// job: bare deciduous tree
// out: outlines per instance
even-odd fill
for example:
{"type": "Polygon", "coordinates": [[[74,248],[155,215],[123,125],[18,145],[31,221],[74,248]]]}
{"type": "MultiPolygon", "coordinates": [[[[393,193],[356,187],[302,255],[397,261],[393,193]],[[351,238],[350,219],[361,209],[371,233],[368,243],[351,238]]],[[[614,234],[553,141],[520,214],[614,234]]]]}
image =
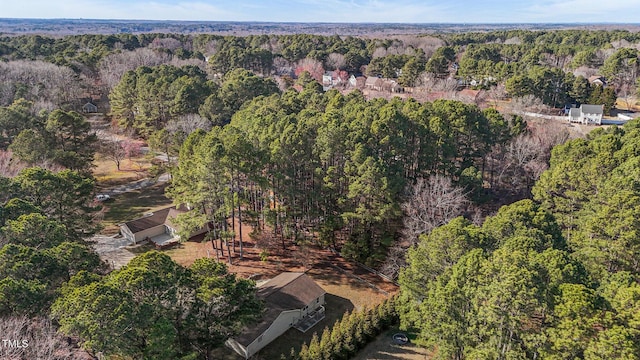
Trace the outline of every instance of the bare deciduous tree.
{"type": "Polygon", "coordinates": [[[386,56],[387,54],[387,49],[383,47],[377,47],[372,54],[372,59],[373,59],[386,56]]]}
{"type": "Polygon", "coordinates": [[[392,279],[397,279],[402,268],[406,267],[406,256],[407,248],[402,246],[403,245],[399,243],[395,243],[389,250],[385,261],[381,267],[380,272],[386,276],[392,279]]]}
{"type": "Polygon", "coordinates": [[[451,78],[440,79],[433,74],[426,72],[421,74],[417,82],[418,86],[426,89],[430,91],[435,91],[454,92],[457,88],[458,85],[456,80],[451,78]]]}
{"type": "Polygon", "coordinates": [[[303,72],[306,71],[310,74],[312,78],[321,83],[324,72],[323,64],[319,61],[311,58],[304,58],[297,62],[295,70],[295,75],[298,76],[303,72]]]}
{"type": "Polygon", "coordinates": [[[18,60],[20,61],[0,62],[0,76],[3,80],[3,84],[0,88],[0,106],[6,106],[13,102],[16,97],[22,97],[32,101],[42,100],[54,104],[58,107],[63,105],[72,103],[80,98],[85,90],[82,88],[87,86],[69,67],[59,66],[43,61],[32,61],[18,60]],[[18,89],[17,84],[27,85],[25,89],[18,89]]]}
{"type": "Polygon", "coordinates": [[[211,122],[208,119],[204,118],[197,114],[187,114],[179,116],[177,119],[172,119],[167,123],[166,128],[170,133],[183,132],[186,136],[197,130],[200,129],[207,131],[211,130],[212,126],[211,122]]]}
{"type": "Polygon", "coordinates": [[[427,179],[421,178],[417,180],[416,184],[408,188],[406,196],[407,200],[402,204],[404,215],[402,235],[404,241],[395,243],[389,250],[386,260],[381,269],[382,274],[394,279],[398,277],[399,272],[405,265],[405,256],[408,248],[417,244],[420,235],[429,233],[437,227],[445,224],[456,217],[460,216],[469,202],[463,189],[453,185],[450,178],[438,174],[427,179]]]}
{"type": "Polygon", "coordinates": [[[277,75],[283,75],[292,76],[294,73],[294,66],[289,61],[282,57],[279,56],[274,58],[273,62],[273,66],[277,75]]]}
{"type": "Polygon", "coordinates": [[[533,95],[525,95],[525,96],[513,98],[510,103],[510,107],[509,112],[517,114],[522,114],[527,111],[538,113],[542,112],[546,107],[542,101],[542,100],[538,98],[533,95]]]}
{"type": "Polygon", "coordinates": [[[8,317],[0,318],[0,332],[3,340],[11,341],[10,347],[8,343],[0,345],[0,358],[5,359],[26,359],[53,360],[76,359],[81,357],[76,348],[75,350],[66,337],[59,334],[54,327],[48,320],[41,318],[30,319],[24,316],[18,317],[8,317]]]}
{"type": "Polygon", "coordinates": [[[329,69],[337,70],[341,70],[345,69],[346,65],[345,55],[338,53],[332,53],[330,54],[329,54],[325,63],[326,63],[326,68],[329,69]]]}
{"type": "Polygon", "coordinates": [[[117,84],[124,73],[130,70],[134,70],[140,66],[153,66],[165,64],[171,61],[172,56],[164,52],[157,51],[147,48],[140,48],[133,51],[125,51],[109,55],[102,59],[99,68],[99,73],[101,81],[106,90],[110,91],[117,84]]]}
{"type": "Polygon", "coordinates": [[[204,60],[191,58],[187,59],[181,59],[177,57],[173,57],[169,63],[169,64],[174,66],[179,67],[190,65],[199,67],[202,70],[206,72],[208,68],[207,64],[204,60]]]}
{"type": "Polygon", "coordinates": [[[497,173],[493,183],[498,184],[513,193],[525,194],[529,192],[532,185],[548,167],[551,150],[554,146],[564,143],[569,139],[569,133],[564,125],[556,121],[549,121],[542,123],[537,123],[530,127],[528,132],[518,135],[504,147],[496,148],[489,157],[494,160],[495,168],[497,173]]]}
{"type": "Polygon", "coordinates": [[[505,99],[507,94],[506,91],[504,84],[498,84],[494,86],[493,86],[488,90],[487,91],[488,100],[491,102],[494,107],[497,107],[498,103],[498,101],[501,101],[505,99]]]}
{"type": "Polygon", "coordinates": [[[402,208],[404,212],[403,231],[404,238],[412,244],[417,243],[419,235],[429,233],[435,228],[445,224],[452,219],[460,215],[468,201],[465,193],[463,189],[453,185],[450,178],[439,175],[435,175],[425,179],[421,178],[417,180],[416,184],[408,189],[407,201],[402,204],[402,208]]]}
{"type": "Polygon", "coordinates": [[[612,47],[617,50],[617,49],[624,48],[631,48],[633,47],[631,43],[628,41],[624,39],[619,39],[621,40],[615,40],[611,42],[612,47]]]}
{"type": "Polygon", "coordinates": [[[118,171],[121,171],[121,164],[123,160],[138,156],[140,153],[141,145],[139,141],[135,141],[125,137],[120,137],[108,131],[100,130],[96,132],[96,134],[99,140],[99,152],[105,157],[115,163],[118,171]]]}
{"type": "Polygon", "coordinates": [[[125,140],[120,140],[114,137],[110,138],[101,138],[99,142],[99,150],[101,154],[107,158],[115,163],[118,171],[122,170],[121,169],[121,162],[126,159],[126,151],[122,143],[125,140]]]}
{"type": "Polygon", "coordinates": [[[522,42],[520,38],[516,36],[517,37],[512,37],[505,40],[504,43],[506,45],[520,45],[522,42]]]}
{"type": "Polygon", "coordinates": [[[184,47],[183,46],[183,44],[178,40],[174,38],[156,38],[149,44],[149,48],[154,49],[166,49],[171,51],[175,51],[176,49],[184,47]]]}
{"type": "Polygon", "coordinates": [[[594,75],[598,74],[598,69],[590,67],[582,65],[584,66],[580,66],[573,71],[573,73],[577,78],[577,76],[581,76],[588,79],[590,77],[594,75]]]}

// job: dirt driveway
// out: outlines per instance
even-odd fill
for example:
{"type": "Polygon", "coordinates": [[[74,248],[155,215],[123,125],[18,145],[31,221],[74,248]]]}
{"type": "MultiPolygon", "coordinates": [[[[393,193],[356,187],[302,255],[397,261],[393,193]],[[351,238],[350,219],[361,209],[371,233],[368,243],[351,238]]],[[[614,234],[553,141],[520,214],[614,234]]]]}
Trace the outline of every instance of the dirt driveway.
{"type": "Polygon", "coordinates": [[[392,336],[394,333],[401,332],[397,329],[392,329],[380,335],[352,358],[355,360],[425,360],[431,358],[431,354],[425,349],[417,346],[411,343],[404,345],[395,344],[392,340],[392,336]]]}

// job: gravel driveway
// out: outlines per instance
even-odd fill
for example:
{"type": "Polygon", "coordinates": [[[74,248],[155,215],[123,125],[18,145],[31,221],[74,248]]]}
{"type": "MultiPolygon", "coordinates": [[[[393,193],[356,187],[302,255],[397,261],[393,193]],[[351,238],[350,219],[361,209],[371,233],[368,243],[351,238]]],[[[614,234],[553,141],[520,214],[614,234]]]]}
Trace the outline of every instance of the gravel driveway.
{"type": "Polygon", "coordinates": [[[127,264],[136,255],[125,248],[131,243],[127,239],[118,235],[114,236],[99,235],[99,234],[87,239],[103,261],[107,262],[113,269],[118,269],[127,264]]]}

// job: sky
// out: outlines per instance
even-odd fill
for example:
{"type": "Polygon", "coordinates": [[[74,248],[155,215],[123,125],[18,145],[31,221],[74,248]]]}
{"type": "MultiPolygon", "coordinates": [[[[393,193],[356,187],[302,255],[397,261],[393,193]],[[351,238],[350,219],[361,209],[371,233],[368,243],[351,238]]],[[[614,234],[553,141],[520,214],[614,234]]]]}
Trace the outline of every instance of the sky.
{"type": "Polygon", "coordinates": [[[395,0],[297,0],[293,1],[269,0],[0,0],[0,18],[43,18],[161,20],[228,21],[384,23],[603,23],[640,23],[640,0],[459,0],[395,0]]]}

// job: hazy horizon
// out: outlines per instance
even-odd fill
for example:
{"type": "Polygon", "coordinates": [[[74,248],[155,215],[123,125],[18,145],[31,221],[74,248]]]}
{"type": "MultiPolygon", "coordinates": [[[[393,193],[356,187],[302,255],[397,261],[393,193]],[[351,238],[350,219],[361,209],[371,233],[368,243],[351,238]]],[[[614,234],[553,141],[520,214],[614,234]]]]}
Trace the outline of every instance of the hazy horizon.
{"type": "Polygon", "coordinates": [[[64,20],[176,21],[251,22],[302,23],[329,23],[456,24],[636,24],[640,22],[636,10],[638,0],[549,0],[527,1],[522,0],[506,1],[495,0],[481,1],[463,0],[454,3],[450,2],[403,0],[398,1],[382,0],[308,0],[286,1],[278,0],[267,3],[256,0],[217,1],[211,0],[117,0],[106,2],[102,0],[68,0],[63,1],[25,0],[3,4],[2,19],[64,20]]]}

